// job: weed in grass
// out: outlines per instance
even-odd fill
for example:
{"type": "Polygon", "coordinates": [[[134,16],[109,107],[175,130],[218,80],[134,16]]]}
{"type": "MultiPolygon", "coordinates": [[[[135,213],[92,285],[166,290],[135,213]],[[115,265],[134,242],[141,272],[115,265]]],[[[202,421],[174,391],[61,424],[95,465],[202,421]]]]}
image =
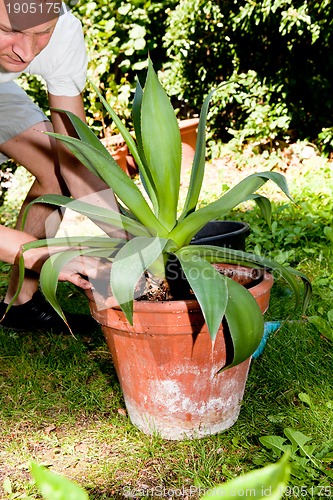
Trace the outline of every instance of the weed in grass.
{"type": "MultiPolygon", "coordinates": [[[[333,471],[327,467],[327,462],[332,462],[333,441],[324,445],[310,445],[312,438],[305,435],[301,432],[287,427],[284,431],[284,437],[278,436],[266,436],[259,438],[262,445],[268,450],[264,454],[269,461],[272,456],[281,457],[283,453],[288,453],[291,461],[291,474],[293,482],[293,487],[290,487],[290,491],[296,499],[300,492],[304,491],[304,495],[311,492],[313,496],[322,496],[321,492],[329,492],[333,494],[332,480],[333,478],[333,471]],[[306,485],[309,478],[317,485],[313,485],[308,489],[306,485]]],[[[262,465],[261,459],[257,458],[256,463],[262,465]]]]}

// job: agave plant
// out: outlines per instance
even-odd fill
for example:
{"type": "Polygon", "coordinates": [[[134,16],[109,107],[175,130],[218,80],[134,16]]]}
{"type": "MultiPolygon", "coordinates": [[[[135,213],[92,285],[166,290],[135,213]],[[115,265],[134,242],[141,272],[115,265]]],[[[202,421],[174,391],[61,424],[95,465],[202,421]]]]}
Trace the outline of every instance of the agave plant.
{"type": "MultiPolygon", "coordinates": [[[[223,218],[236,206],[247,199],[255,199],[269,224],[271,213],[269,199],[255,193],[266,181],[272,181],[290,198],[285,177],[275,172],[262,172],[249,175],[215,201],[201,208],[197,207],[205,166],[205,130],[208,108],[213,92],[208,95],[203,104],[199,121],[196,147],[186,199],[179,215],[179,202],[181,163],[181,137],[175,112],[153,68],[152,62],[148,59],[148,68],[144,89],[137,83],[132,112],[134,125],[135,139],[96,88],[97,93],[125,140],[138,166],[145,194],[134,181],[124,173],[104,146],[86,124],[73,114],[65,110],[77,133],[77,138],[55,134],[50,134],[63,142],[74,155],[92,172],[99,177],[111,188],[119,203],[120,213],[59,195],[44,195],[31,203],[45,203],[61,207],[68,207],[98,223],[107,223],[115,227],[124,229],[130,236],[129,240],[105,236],[86,238],[81,246],[81,238],[70,238],[70,245],[74,248],[53,255],[45,263],[41,272],[40,281],[42,292],[61,316],[65,319],[56,297],[58,275],[65,262],[80,254],[91,255],[112,260],[110,286],[114,299],[118,302],[130,324],[133,318],[133,301],[137,284],[144,273],[149,273],[161,279],[165,279],[165,268],[170,256],[176,257],[189,284],[200,305],[212,339],[215,339],[220,323],[224,318],[228,325],[234,348],[233,366],[249,357],[257,349],[263,334],[264,322],[257,303],[248,290],[231,279],[219,273],[212,263],[223,262],[271,269],[283,276],[294,291],[297,306],[302,302],[305,310],[311,294],[311,288],[306,276],[294,269],[284,267],[271,260],[245,252],[210,246],[190,245],[192,238],[205,224],[214,219],[223,218]],[[301,279],[304,284],[304,294],[301,293],[301,279]],[[249,311],[243,315],[244,307],[249,311]]],[[[56,238],[25,244],[23,251],[33,247],[45,245],[68,245],[69,240],[56,238]]],[[[21,259],[21,279],[24,271],[21,259]]]]}

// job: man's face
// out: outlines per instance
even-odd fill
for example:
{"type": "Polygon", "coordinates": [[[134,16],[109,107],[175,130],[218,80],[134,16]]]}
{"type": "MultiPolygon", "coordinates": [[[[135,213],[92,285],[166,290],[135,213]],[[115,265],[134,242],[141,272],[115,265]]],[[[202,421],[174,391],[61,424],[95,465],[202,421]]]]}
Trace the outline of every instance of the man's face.
{"type": "Polygon", "coordinates": [[[6,0],[0,0],[0,67],[3,71],[10,72],[22,72],[32,61],[47,45],[51,37],[58,19],[58,14],[52,16],[43,11],[44,6],[51,4],[51,2],[46,3],[40,2],[16,2],[10,3],[6,0]],[[33,9],[41,5],[39,13],[33,12],[33,9]],[[26,10],[27,8],[31,10],[27,14],[26,10]],[[34,26],[34,21],[39,24],[34,26]]]}

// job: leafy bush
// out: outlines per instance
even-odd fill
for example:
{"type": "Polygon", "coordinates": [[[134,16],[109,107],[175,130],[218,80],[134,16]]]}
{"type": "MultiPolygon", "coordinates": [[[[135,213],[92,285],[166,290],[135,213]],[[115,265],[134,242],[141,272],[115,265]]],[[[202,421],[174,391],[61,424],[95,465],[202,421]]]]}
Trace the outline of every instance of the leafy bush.
{"type": "MultiPolygon", "coordinates": [[[[110,103],[125,123],[131,120],[129,105],[135,85],[136,76],[142,69],[146,69],[148,52],[152,55],[157,63],[155,67],[160,68],[165,60],[165,50],[162,45],[162,37],[164,33],[164,25],[168,12],[177,1],[173,0],[169,1],[163,0],[157,2],[142,0],[129,1],[115,0],[95,0],[84,2],[78,2],[72,9],[73,13],[81,20],[89,57],[88,76],[101,90],[107,89],[107,97],[110,103]]],[[[112,124],[104,116],[101,104],[96,99],[96,94],[88,85],[84,96],[85,108],[87,112],[89,125],[103,135],[103,129],[112,124]]],[[[28,75],[22,75],[20,79],[21,84],[31,98],[47,113],[48,109],[48,101],[44,83],[39,77],[28,75]]]]}
{"type": "MultiPolygon", "coordinates": [[[[89,56],[89,66],[88,75],[97,87],[107,90],[106,97],[113,108],[126,124],[131,120],[129,105],[135,85],[136,76],[142,69],[146,69],[148,52],[150,53],[158,63],[157,70],[165,59],[165,50],[162,46],[163,27],[168,11],[176,2],[175,0],[169,1],[164,0],[157,2],[142,0],[129,1],[117,0],[98,0],[78,3],[73,9],[74,14],[79,17],[82,23],[89,56]]],[[[88,112],[88,123],[96,129],[101,130],[112,123],[105,118],[101,104],[96,98],[96,94],[93,89],[87,90],[85,97],[86,108],[88,112]]]]}
{"type": "MultiPolygon", "coordinates": [[[[333,63],[331,51],[333,31],[332,22],[333,4],[326,0],[315,2],[276,0],[260,2],[208,0],[134,1],[110,0],[91,0],[74,5],[73,11],[82,21],[90,60],[89,77],[103,91],[108,88],[106,98],[127,126],[131,124],[130,106],[136,75],[145,69],[148,52],[156,64],[156,70],[162,69],[160,79],[183,118],[198,112],[209,89],[224,81],[234,82],[221,88],[210,111],[211,137],[228,142],[231,138],[237,146],[247,141],[267,141],[273,147],[277,140],[289,141],[297,139],[316,140],[326,155],[333,149],[332,130],[333,98],[331,74],[333,63]]],[[[94,92],[88,87],[84,97],[89,125],[99,133],[113,124],[106,118],[94,92]]],[[[47,102],[42,83],[33,77],[24,76],[22,81],[29,94],[45,111],[47,102]]]]}
{"type": "Polygon", "coordinates": [[[323,127],[331,127],[333,106],[331,73],[333,62],[330,47],[333,33],[331,20],[333,6],[328,0],[314,2],[275,0],[260,2],[205,0],[182,0],[170,14],[164,42],[170,60],[165,67],[163,83],[168,92],[199,108],[208,88],[230,79],[239,83],[222,88],[219,101],[215,102],[214,119],[214,133],[228,141],[233,134],[240,142],[249,139],[262,140],[265,135],[271,140],[278,138],[316,138],[323,127]]]}

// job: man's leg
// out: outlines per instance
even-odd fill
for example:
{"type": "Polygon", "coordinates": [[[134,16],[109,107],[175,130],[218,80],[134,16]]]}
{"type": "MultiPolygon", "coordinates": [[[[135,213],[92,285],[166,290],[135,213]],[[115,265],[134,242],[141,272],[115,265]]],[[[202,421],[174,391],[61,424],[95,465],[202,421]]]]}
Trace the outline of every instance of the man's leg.
{"type": "MultiPolygon", "coordinates": [[[[2,153],[9,157],[14,159],[17,163],[22,165],[35,176],[35,180],[22,206],[18,219],[16,228],[20,229],[23,212],[27,204],[37,197],[47,193],[51,194],[61,194],[65,188],[64,184],[59,177],[59,168],[54,140],[41,132],[46,131],[52,131],[52,125],[48,122],[41,122],[2,144],[0,147],[2,153]]],[[[25,231],[39,239],[45,237],[45,223],[46,219],[55,209],[42,204],[36,204],[30,209],[25,226],[25,231]]],[[[16,303],[21,304],[27,302],[38,288],[38,276],[31,272],[27,272],[25,281],[16,303]]],[[[16,291],[18,282],[18,269],[14,266],[13,271],[5,299],[6,304],[10,301],[16,291]]],[[[58,229],[54,227],[54,232],[58,229]]]]}
{"type": "MultiPolygon", "coordinates": [[[[45,194],[60,194],[67,191],[58,175],[59,168],[54,140],[41,132],[46,131],[52,131],[52,125],[48,122],[44,121],[28,129],[0,145],[0,152],[22,164],[35,176],[35,180],[22,206],[18,219],[17,227],[20,227],[23,211],[26,205],[38,196],[45,194]]],[[[38,275],[27,271],[22,289],[15,304],[4,317],[6,307],[16,291],[18,283],[18,269],[14,265],[6,297],[0,305],[0,321],[2,326],[17,330],[43,330],[58,332],[64,332],[68,330],[65,324],[49,304],[44,299],[38,290],[38,275]]],[[[48,216],[54,212],[54,208],[41,204],[35,204],[29,212],[24,230],[38,238],[45,238],[45,223],[48,216]]],[[[97,325],[89,315],[66,313],[66,317],[73,333],[82,333],[89,331],[97,325]]],[[[47,237],[56,232],[58,227],[50,228],[48,224],[47,231],[47,237]]]]}

